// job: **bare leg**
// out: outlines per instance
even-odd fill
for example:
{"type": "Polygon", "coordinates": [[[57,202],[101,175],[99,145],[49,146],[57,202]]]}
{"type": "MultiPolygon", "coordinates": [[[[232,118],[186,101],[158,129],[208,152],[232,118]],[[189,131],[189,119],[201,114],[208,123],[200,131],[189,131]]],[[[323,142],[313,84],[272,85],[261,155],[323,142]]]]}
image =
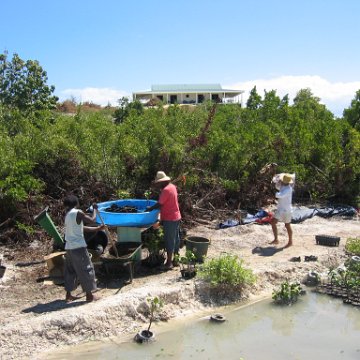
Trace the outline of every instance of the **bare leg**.
{"type": "Polygon", "coordinates": [[[288,238],[289,240],[287,244],[284,248],[287,248],[293,245],[292,238],[292,233],[293,235],[291,225],[290,223],[286,223],[285,226],[288,234],[288,238]]]}
{"type": "Polygon", "coordinates": [[[173,256],[172,252],[168,252],[167,250],[167,260],[165,264],[165,266],[170,267],[172,266],[172,256],[173,256]]]}
{"type": "Polygon", "coordinates": [[[92,292],[87,292],[86,295],[86,302],[90,302],[99,300],[99,298],[93,295],[92,292]]]}
{"type": "Polygon", "coordinates": [[[277,222],[277,221],[274,217],[271,222],[272,229],[274,236],[274,240],[269,244],[273,244],[275,245],[279,243],[278,239],[277,222]]]}

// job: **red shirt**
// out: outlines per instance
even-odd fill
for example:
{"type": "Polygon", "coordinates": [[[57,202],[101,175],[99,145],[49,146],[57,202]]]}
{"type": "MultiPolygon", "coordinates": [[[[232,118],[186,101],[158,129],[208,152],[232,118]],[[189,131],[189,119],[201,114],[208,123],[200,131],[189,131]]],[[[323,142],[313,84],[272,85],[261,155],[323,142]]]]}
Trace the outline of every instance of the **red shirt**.
{"type": "Polygon", "coordinates": [[[159,202],[161,206],[160,209],[160,216],[161,220],[170,221],[177,221],[181,219],[181,214],[179,209],[177,189],[175,185],[170,183],[165,187],[163,188],[160,194],[159,198],[159,202]]]}

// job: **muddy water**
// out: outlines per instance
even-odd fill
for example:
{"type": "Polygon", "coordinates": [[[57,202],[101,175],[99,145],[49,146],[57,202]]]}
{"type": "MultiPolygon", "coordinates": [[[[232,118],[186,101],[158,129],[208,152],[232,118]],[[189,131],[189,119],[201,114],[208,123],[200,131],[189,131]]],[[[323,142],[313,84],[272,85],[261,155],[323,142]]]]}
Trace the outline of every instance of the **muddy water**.
{"type": "Polygon", "coordinates": [[[341,300],[335,299],[325,295],[318,295],[309,292],[293,306],[287,307],[275,306],[270,299],[238,309],[221,313],[226,316],[227,321],[221,324],[210,322],[208,317],[185,323],[167,331],[159,333],[156,326],[157,337],[156,341],[150,344],[137,344],[131,341],[123,343],[116,340],[114,342],[89,344],[71,348],[68,352],[56,353],[46,359],[129,359],[133,360],[158,359],[183,359],[260,360],[302,360],[317,360],[360,359],[360,309],[349,305],[344,305],[341,300]]]}

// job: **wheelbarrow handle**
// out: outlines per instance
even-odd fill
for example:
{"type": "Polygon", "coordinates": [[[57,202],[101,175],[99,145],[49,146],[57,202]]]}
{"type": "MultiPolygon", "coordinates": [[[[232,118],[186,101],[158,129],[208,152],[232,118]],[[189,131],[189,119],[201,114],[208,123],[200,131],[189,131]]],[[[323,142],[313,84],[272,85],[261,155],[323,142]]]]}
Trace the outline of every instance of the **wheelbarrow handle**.
{"type": "Polygon", "coordinates": [[[112,244],[113,249],[115,253],[117,259],[119,257],[117,248],[115,243],[111,237],[111,236],[106,225],[105,224],[100,213],[98,209],[95,209],[96,212],[99,217],[102,224],[103,226],[104,224],[106,233],[112,244]]]}

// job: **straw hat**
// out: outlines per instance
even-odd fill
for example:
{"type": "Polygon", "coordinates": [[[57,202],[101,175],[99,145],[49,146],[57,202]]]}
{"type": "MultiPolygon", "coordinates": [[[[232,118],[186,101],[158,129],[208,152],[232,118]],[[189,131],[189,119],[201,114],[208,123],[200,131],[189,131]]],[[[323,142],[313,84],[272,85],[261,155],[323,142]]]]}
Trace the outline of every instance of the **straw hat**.
{"type": "Polygon", "coordinates": [[[157,183],[165,181],[169,181],[172,179],[166,175],[165,172],[161,171],[158,171],[156,175],[155,180],[154,182],[157,183]]]}
{"type": "Polygon", "coordinates": [[[294,180],[293,181],[293,176],[292,174],[284,173],[282,175],[281,173],[279,177],[281,181],[285,184],[293,184],[294,180]]]}

